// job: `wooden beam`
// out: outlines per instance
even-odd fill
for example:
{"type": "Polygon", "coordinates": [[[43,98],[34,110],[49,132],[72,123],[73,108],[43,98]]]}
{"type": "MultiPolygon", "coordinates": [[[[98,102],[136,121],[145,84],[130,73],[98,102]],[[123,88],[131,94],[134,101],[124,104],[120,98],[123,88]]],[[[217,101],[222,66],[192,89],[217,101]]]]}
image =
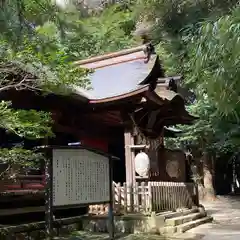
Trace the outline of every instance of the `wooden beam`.
{"type": "Polygon", "coordinates": [[[133,165],[132,152],[130,147],[128,146],[133,144],[132,138],[133,140],[132,134],[130,128],[126,128],[124,133],[125,149],[125,159],[126,177],[126,181],[127,185],[133,185],[135,181],[135,170],[133,165]]]}
{"type": "MultiPolygon", "coordinates": [[[[133,152],[131,148],[131,158],[132,167],[132,171],[133,185],[137,184],[136,183],[136,179],[135,164],[135,152],[134,150],[133,152]]],[[[130,133],[130,142],[132,146],[135,145],[133,133],[133,128],[130,133]]]]}
{"type": "Polygon", "coordinates": [[[145,149],[149,148],[149,146],[144,144],[140,145],[129,145],[129,148],[133,150],[136,149],[145,149]]]}
{"type": "Polygon", "coordinates": [[[169,83],[169,82],[171,79],[175,81],[180,81],[182,78],[182,76],[173,76],[171,77],[159,78],[157,79],[157,83],[169,83]]]}
{"type": "Polygon", "coordinates": [[[147,49],[147,45],[144,45],[137,47],[116,52],[94,57],[88,59],[76,61],[75,60],[74,65],[83,65],[99,61],[106,60],[112,58],[114,58],[130,54],[138,52],[141,52],[147,49]]]}

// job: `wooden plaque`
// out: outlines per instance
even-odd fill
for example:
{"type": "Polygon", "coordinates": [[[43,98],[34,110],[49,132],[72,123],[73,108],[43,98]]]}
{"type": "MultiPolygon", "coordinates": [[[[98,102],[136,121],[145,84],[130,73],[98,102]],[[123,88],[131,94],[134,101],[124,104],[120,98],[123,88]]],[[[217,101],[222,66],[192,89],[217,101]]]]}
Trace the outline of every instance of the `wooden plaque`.
{"type": "Polygon", "coordinates": [[[77,205],[107,202],[109,202],[110,191],[109,186],[110,186],[109,179],[109,159],[105,156],[86,149],[53,149],[53,206],[77,205]]]}

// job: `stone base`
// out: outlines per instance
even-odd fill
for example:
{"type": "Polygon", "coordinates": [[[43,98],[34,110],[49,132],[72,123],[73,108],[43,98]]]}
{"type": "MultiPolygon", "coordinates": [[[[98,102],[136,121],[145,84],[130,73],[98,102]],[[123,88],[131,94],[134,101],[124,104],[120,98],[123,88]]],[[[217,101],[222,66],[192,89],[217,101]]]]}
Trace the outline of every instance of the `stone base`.
{"type": "MultiPolygon", "coordinates": [[[[133,234],[140,233],[147,233],[165,235],[173,234],[176,232],[184,232],[186,229],[194,227],[197,224],[202,224],[212,220],[212,218],[206,217],[206,213],[204,207],[198,207],[200,208],[187,209],[180,212],[169,212],[156,214],[154,213],[150,216],[140,215],[142,214],[131,214],[123,216],[114,216],[115,233],[120,233],[133,234]]],[[[87,216],[82,219],[82,230],[85,231],[96,232],[100,232],[104,233],[108,232],[109,224],[107,216],[87,216]]]]}
{"type": "MultiPolygon", "coordinates": [[[[159,226],[163,227],[164,225],[164,217],[160,216],[153,215],[151,216],[147,216],[136,214],[131,214],[133,215],[121,216],[115,216],[114,218],[115,230],[116,233],[125,233],[129,234],[134,233],[159,233],[158,228],[159,230],[159,226]]],[[[82,223],[83,229],[84,231],[99,232],[108,232],[108,225],[109,225],[108,221],[107,216],[103,217],[104,216],[98,216],[94,217],[88,217],[83,219],[82,223]]]]}

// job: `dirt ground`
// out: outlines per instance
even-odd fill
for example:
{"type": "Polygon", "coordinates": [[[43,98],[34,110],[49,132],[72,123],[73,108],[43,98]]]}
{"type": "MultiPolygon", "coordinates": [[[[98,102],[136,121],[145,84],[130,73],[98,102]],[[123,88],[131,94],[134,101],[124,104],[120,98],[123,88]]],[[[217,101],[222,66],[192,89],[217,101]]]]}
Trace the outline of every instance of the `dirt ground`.
{"type": "MultiPolygon", "coordinates": [[[[223,197],[219,197],[216,201],[210,203],[208,202],[202,203],[205,207],[209,215],[212,215],[214,219],[213,223],[205,224],[190,230],[184,234],[180,234],[169,237],[165,237],[157,235],[142,234],[120,235],[122,236],[117,235],[114,239],[123,240],[240,240],[240,196],[227,196],[223,197]]],[[[61,238],[59,239],[72,240],[108,240],[109,236],[106,234],[98,234],[83,232],[76,232],[74,236],[70,236],[66,238],[61,238]]]]}
{"type": "MultiPolygon", "coordinates": [[[[186,234],[184,238],[181,237],[181,235],[172,236],[171,238],[165,237],[159,235],[145,234],[132,234],[128,235],[116,235],[114,239],[119,240],[184,240],[194,240],[197,238],[190,236],[186,236],[186,234]]],[[[76,236],[67,237],[69,238],[60,238],[63,240],[63,239],[70,240],[109,240],[109,238],[108,234],[97,234],[86,232],[82,232],[80,231],[73,234],[76,236]]]]}

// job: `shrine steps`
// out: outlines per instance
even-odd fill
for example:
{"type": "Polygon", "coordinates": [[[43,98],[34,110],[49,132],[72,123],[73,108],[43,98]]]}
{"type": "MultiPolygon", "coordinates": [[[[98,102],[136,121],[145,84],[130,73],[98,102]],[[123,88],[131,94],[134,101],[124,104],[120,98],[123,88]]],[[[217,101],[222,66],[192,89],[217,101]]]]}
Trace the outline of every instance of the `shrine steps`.
{"type": "Polygon", "coordinates": [[[165,220],[165,224],[164,227],[159,229],[159,233],[163,235],[171,235],[175,233],[183,233],[193,228],[206,223],[212,222],[213,218],[211,216],[207,216],[205,211],[202,211],[202,208],[201,210],[196,212],[180,216],[175,217],[171,217],[165,220]]]}
{"type": "MultiPolygon", "coordinates": [[[[129,234],[136,233],[151,233],[163,235],[171,235],[177,233],[182,233],[190,229],[202,224],[213,221],[212,217],[209,216],[208,217],[203,207],[199,208],[187,209],[181,211],[173,212],[169,212],[171,211],[155,214],[154,213],[150,216],[139,214],[130,214],[122,216],[115,216],[115,233],[125,233],[129,234]]],[[[83,219],[82,226],[84,231],[99,232],[108,232],[108,223],[107,216],[93,216],[91,217],[86,217],[83,219]]]]}

